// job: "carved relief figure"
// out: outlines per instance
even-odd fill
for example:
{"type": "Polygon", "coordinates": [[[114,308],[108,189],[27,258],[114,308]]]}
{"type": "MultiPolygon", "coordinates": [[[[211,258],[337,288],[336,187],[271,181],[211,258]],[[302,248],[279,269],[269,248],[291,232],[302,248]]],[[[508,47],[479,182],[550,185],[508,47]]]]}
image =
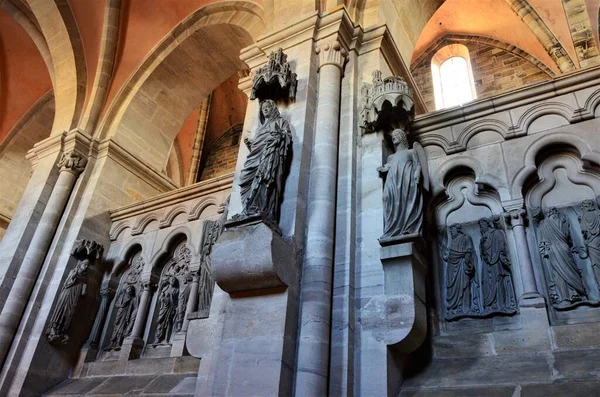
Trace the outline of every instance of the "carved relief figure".
{"type": "Polygon", "coordinates": [[[132,285],[127,285],[126,288],[121,289],[115,301],[115,307],[117,311],[116,317],[111,338],[111,344],[109,348],[118,350],[122,344],[124,339],[131,334],[135,320],[138,304],[138,299],[136,295],[136,288],[132,285]]]}
{"type": "Polygon", "coordinates": [[[288,166],[287,162],[292,140],[292,136],[289,124],[285,119],[281,117],[274,101],[265,99],[260,105],[260,126],[257,130],[252,140],[245,137],[244,141],[249,149],[249,153],[240,176],[241,197],[243,208],[242,216],[248,216],[263,213],[277,223],[279,217],[279,208],[284,186],[284,180],[288,166]]]}
{"type": "Polygon", "coordinates": [[[579,220],[588,256],[591,262],[596,280],[600,285],[600,211],[593,200],[586,200],[581,203],[581,208],[583,212],[579,220]]]}
{"type": "MultiPolygon", "coordinates": [[[[577,266],[572,255],[574,250],[571,235],[569,222],[565,216],[559,212],[557,208],[552,207],[547,210],[546,217],[542,219],[539,225],[540,240],[539,249],[542,258],[550,272],[549,282],[550,298],[556,308],[566,308],[577,302],[587,299],[585,288],[582,281],[580,270],[577,266]]],[[[574,251],[579,251],[576,247],[574,251]]]]}
{"type": "Polygon", "coordinates": [[[420,233],[422,228],[423,210],[423,201],[421,187],[421,166],[416,151],[410,149],[405,133],[400,129],[395,129],[391,135],[394,146],[395,152],[389,156],[385,165],[378,168],[379,174],[384,178],[383,199],[384,221],[384,233],[380,239],[389,239],[411,234],[420,233]]]}
{"type": "Polygon", "coordinates": [[[67,332],[74,314],[77,305],[81,296],[85,295],[87,282],[86,277],[87,270],[91,261],[87,258],[78,262],[77,266],[69,272],[60,293],[57,305],[52,315],[47,332],[47,338],[51,343],[60,339],[62,343],[67,343],[69,339],[67,332]]]}
{"type": "Polygon", "coordinates": [[[490,219],[482,218],[479,223],[481,233],[480,248],[481,255],[483,262],[483,303],[485,312],[495,312],[512,313],[516,312],[516,300],[513,283],[511,269],[511,264],[506,245],[506,238],[504,232],[490,219]]]}
{"type": "Polygon", "coordinates": [[[163,282],[159,297],[159,312],[155,340],[154,344],[168,343],[173,332],[173,328],[179,300],[179,282],[177,278],[173,276],[168,278],[167,282],[163,282]]]}
{"type": "Polygon", "coordinates": [[[447,265],[446,278],[446,319],[451,319],[480,313],[480,308],[478,302],[478,286],[475,278],[476,270],[476,259],[474,247],[471,237],[465,234],[462,226],[458,224],[450,225],[450,234],[451,240],[449,246],[443,256],[443,258],[447,265]]]}
{"type": "Polygon", "coordinates": [[[175,316],[174,332],[178,332],[181,330],[185,317],[188,302],[190,294],[192,277],[189,273],[185,278],[184,283],[185,287],[184,287],[182,292],[179,294],[176,318],[175,316]]]}

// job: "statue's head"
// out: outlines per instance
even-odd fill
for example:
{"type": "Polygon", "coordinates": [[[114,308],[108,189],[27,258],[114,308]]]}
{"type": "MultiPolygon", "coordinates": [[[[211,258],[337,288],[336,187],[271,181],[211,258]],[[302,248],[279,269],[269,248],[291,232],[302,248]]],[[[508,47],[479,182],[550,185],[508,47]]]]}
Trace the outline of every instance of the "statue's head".
{"type": "Polygon", "coordinates": [[[486,232],[494,228],[491,220],[487,218],[483,218],[478,221],[478,222],[481,232],[486,232]]]}
{"type": "Polygon", "coordinates": [[[86,273],[89,266],[89,258],[88,260],[87,258],[80,261],[77,267],[77,274],[81,276],[84,276],[86,273]]]}
{"type": "Polygon", "coordinates": [[[260,110],[262,118],[265,119],[271,118],[275,115],[279,113],[278,112],[275,102],[272,100],[268,99],[261,102],[260,106],[260,110]]]}
{"type": "Polygon", "coordinates": [[[449,227],[451,237],[455,238],[458,234],[462,233],[462,226],[459,224],[454,224],[449,227]]]}
{"type": "Polygon", "coordinates": [[[394,129],[391,134],[392,144],[393,142],[394,147],[402,148],[404,149],[408,149],[409,147],[408,141],[405,132],[401,129],[394,129]]]}
{"type": "Polygon", "coordinates": [[[595,211],[596,207],[594,201],[592,200],[584,200],[581,204],[581,209],[586,212],[590,212],[595,211]]]}
{"type": "Polygon", "coordinates": [[[129,285],[126,289],[126,293],[131,296],[135,296],[135,287],[131,285],[129,285]]]}
{"type": "Polygon", "coordinates": [[[169,281],[170,285],[173,287],[178,287],[179,282],[178,281],[176,277],[172,276],[169,281]]]}
{"type": "Polygon", "coordinates": [[[555,207],[550,207],[548,210],[548,217],[553,218],[555,218],[559,217],[559,212],[557,208],[555,207]]]}

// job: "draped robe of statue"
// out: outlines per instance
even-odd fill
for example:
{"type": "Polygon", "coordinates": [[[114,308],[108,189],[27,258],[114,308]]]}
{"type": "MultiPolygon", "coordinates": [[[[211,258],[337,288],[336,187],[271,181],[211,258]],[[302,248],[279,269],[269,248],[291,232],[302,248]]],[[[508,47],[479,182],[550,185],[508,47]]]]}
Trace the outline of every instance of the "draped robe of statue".
{"type": "Polygon", "coordinates": [[[541,222],[539,226],[540,238],[540,252],[543,258],[551,272],[550,295],[552,302],[556,305],[565,305],[564,301],[573,303],[582,300],[586,298],[586,292],[578,269],[571,252],[572,246],[572,242],[568,220],[558,212],[556,208],[553,207],[548,210],[548,214],[541,222]]]}
{"type": "Polygon", "coordinates": [[[586,200],[581,205],[583,213],[580,219],[581,230],[583,235],[587,250],[597,282],[600,284],[600,211],[596,208],[596,204],[591,200],[586,200]]]}
{"type": "Polygon", "coordinates": [[[388,156],[387,163],[379,169],[380,173],[385,174],[385,180],[383,192],[384,232],[381,239],[390,239],[409,234],[420,233],[422,228],[422,220],[423,202],[420,184],[421,168],[418,158],[414,150],[409,150],[404,133],[396,129],[392,134],[401,133],[402,137],[398,138],[392,135],[393,140],[396,147],[396,152],[388,156]],[[397,143],[396,139],[402,141],[397,143]]]}
{"type": "Polygon", "coordinates": [[[61,338],[63,343],[67,342],[69,338],[66,334],[71,322],[78,302],[81,296],[85,294],[86,288],[86,274],[89,263],[87,259],[79,262],[75,268],[70,271],[60,292],[58,302],[50,320],[50,325],[47,333],[49,341],[53,341],[61,338]]]}
{"type": "Polygon", "coordinates": [[[163,286],[159,298],[159,313],[156,332],[155,343],[156,344],[163,342],[168,343],[173,329],[179,298],[179,287],[177,277],[172,276],[163,282],[163,286]]]}
{"type": "Polygon", "coordinates": [[[178,332],[181,330],[185,317],[187,309],[187,305],[189,298],[191,290],[191,282],[192,280],[190,275],[187,280],[185,287],[182,293],[179,294],[178,300],[177,313],[175,319],[174,331],[178,332]]]}
{"type": "Polygon", "coordinates": [[[450,227],[452,235],[452,239],[444,258],[447,264],[446,295],[446,301],[447,319],[464,315],[476,314],[480,311],[477,302],[478,297],[477,284],[475,280],[476,262],[475,252],[473,242],[470,236],[464,234],[460,225],[454,225],[450,227]]]}
{"type": "Polygon", "coordinates": [[[511,313],[516,311],[516,301],[510,265],[510,260],[507,252],[505,235],[502,231],[497,229],[484,219],[479,222],[482,227],[482,236],[480,242],[481,255],[484,263],[483,294],[484,308],[490,310],[511,313]],[[485,225],[481,224],[485,221],[485,225]]]}
{"type": "Polygon", "coordinates": [[[277,222],[279,217],[279,206],[283,191],[285,175],[287,171],[287,159],[291,146],[292,136],[289,124],[285,119],[281,117],[277,108],[272,100],[265,100],[261,105],[261,123],[249,145],[249,153],[246,159],[243,170],[241,171],[239,184],[244,215],[251,215],[263,213],[270,217],[273,221],[277,222]]]}
{"type": "Polygon", "coordinates": [[[138,305],[135,287],[131,285],[126,285],[121,290],[115,301],[115,307],[117,308],[117,312],[113,328],[113,332],[111,338],[111,348],[119,348],[122,344],[124,339],[131,334],[135,320],[138,305]]]}

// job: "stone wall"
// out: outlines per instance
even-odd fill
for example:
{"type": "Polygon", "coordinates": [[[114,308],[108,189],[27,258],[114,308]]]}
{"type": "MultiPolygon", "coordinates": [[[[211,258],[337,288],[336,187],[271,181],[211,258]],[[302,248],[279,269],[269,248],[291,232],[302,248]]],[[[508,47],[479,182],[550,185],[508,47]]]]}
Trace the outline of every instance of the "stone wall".
{"type": "Polygon", "coordinates": [[[455,395],[516,395],[560,395],[554,384],[557,380],[570,385],[571,395],[583,395],[597,384],[590,371],[597,366],[596,355],[600,340],[595,332],[600,322],[600,299],[596,272],[600,229],[589,226],[600,219],[600,143],[595,132],[600,124],[597,118],[600,89],[593,83],[598,77],[597,70],[582,75],[555,79],[552,84],[537,85],[535,92],[526,89],[501,97],[479,103],[420,117],[414,123],[415,137],[426,150],[432,184],[431,199],[431,223],[437,225],[431,233],[431,259],[428,301],[430,338],[412,358],[413,365],[407,372],[401,395],[438,395],[451,389],[455,395]],[[463,290],[466,295],[454,295],[455,267],[467,264],[473,268],[463,290]],[[495,231],[495,249],[484,242],[488,227],[495,231]],[[505,265],[501,278],[494,277],[492,262],[505,265]]]}
{"type": "MultiPolygon", "coordinates": [[[[475,87],[478,99],[485,98],[504,93],[537,82],[549,80],[549,76],[537,66],[522,57],[493,46],[468,41],[461,43],[468,46],[475,87]]],[[[430,55],[411,67],[412,73],[418,87],[430,112],[436,110],[431,71],[431,60],[436,51],[432,51],[430,55]]]]}
{"type": "Polygon", "coordinates": [[[213,144],[208,153],[200,179],[202,181],[230,173],[235,171],[237,160],[237,155],[239,147],[239,142],[242,131],[242,124],[238,124],[227,131],[213,144]]]}

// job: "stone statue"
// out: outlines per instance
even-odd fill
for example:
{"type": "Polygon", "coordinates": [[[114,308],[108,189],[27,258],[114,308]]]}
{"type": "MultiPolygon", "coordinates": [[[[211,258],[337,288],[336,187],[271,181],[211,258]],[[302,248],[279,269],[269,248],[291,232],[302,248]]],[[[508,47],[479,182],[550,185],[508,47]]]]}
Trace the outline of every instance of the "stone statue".
{"type": "Polygon", "coordinates": [[[76,267],[70,271],[61,289],[57,305],[51,317],[50,324],[47,331],[47,340],[52,343],[59,340],[66,345],[69,339],[67,333],[77,305],[81,296],[85,295],[87,284],[86,275],[90,262],[88,258],[79,261],[76,267]]]}
{"type": "Polygon", "coordinates": [[[421,233],[423,218],[423,200],[421,186],[421,179],[422,171],[419,159],[415,150],[410,149],[404,130],[396,129],[390,134],[396,152],[389,156],[385,165],[378,168],[380,176],[384,179],[383,198],[384,222],[384,233],[380,239],[391,239],[407,235],[421,233]]]}
{"type": "MultiPolygon", "coordinates": [[[[542,258],[550,272],[549,288],[551,301],[556,308],[567,308],[578,302],[586,300],[587,296],[580,272],[575,262],[572,253],[580,249],[573,247],[569,223],[566,217],[554,207],[550,207],[547,212],[546,216],[540,220],[539,227],[540,238],[539,249],[542,258]]],[[[540,212],[537,217],[544,217],[540,212]]]]}
{"type": "Polygon", "coordinates": [[[289,153],[291,149],[292,136],[289,124],[280,114],[273,100],[265,100],[260,105],[260,119],[261,123],[252,140],[245,137],[244,141],[250,151],[246,160],[241,174],[239,183],[243,208],[242,217],[249,216],[262,213],[275,222],[279,220],[279,209],[284,187],[284,179],[287,173],[289,153]]]}
{"type": "Polygon", "coordinates": [[[473,242],[470,236],[466,235],[461,225],[455,224],[450,226],[450,232],[451,240],[449,246],[443,256],[444,261],[447,263],[446,280],[446,319],[450,319],[479,314],[480,310],[478,302],[478,285],[475,278],[476,270],[476,257],[473,242]]]}
{"type": "Polygon", "coordinates": [[[596,280],[600,286],[600,213],[594,200],[586,200],[581,203],[581,208],[583,212],[579,220],[584,241],[587,250],[587,254],[591,262],[594,272],[596,280]]]}
{"type": "Polygon", "coordinates": [[[482,218],[479,222],[481,234],[480,247],[481,257],[483,261],[483,298],[484,312],[490,313],[495,312],[508,313],[512,313],[516,312],[516,299],[514,291],[511,268],[511,262],[507,250],[505,233],[497,227],[498,225],[490,219],[482,218]]]}
{"type": "Polygon", "coordinates": [[[138,303],[138,299],[136,295],[136,290],[134,286],[125,284],[127,286],[121,289],[115,301],[115,307],[117,310],[116,318],[114,324],[111,339],[111,344],[109,348],[117,350],[120,349],[124,339],[131,334],[137,313],[138,303]]]}
{"type": "Polygon", "coordinates": [[[159,314],[157,324],[155,340],[154,344],[168,343],[173,332],[174,323],[179,300],[179,282],[177,278],[172,276],[163,282],[159,298],[159,314]]]}
{"type": "Polygon", "coordinates": [[[175,317],[174,332],[178,332],[181,330],[185,317],[187,308],[187,304],[189,299],[191,288],[192,282],[191,284],[192,278],[191,274],[187,274],[187,275],[184,281],[185,288],[183,290],[179,295],[177,308],[177,312],[175,317]]]}

